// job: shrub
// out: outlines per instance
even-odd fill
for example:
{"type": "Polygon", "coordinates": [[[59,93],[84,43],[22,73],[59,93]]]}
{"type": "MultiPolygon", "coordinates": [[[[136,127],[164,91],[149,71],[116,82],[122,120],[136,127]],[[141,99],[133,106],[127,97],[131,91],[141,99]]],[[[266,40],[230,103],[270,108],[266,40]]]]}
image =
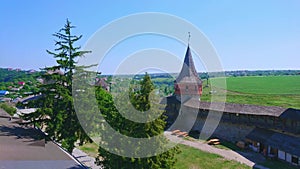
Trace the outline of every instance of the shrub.
{"type": "Polygon", "coordinates": [[[0,108],[1,108],[5,111],[12,116],[16,113],[17,110],[15,110],[17,109],[7,104],[3,103],[1,105],[0,103],[0,108]]]}

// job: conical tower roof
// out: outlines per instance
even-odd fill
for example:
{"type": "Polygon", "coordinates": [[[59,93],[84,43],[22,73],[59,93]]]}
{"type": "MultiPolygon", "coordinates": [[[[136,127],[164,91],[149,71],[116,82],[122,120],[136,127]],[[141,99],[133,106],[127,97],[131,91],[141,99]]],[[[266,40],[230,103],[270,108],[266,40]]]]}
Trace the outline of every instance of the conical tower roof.
{"type": "Polygon", "coordinates": [[[199,77],[195,68],[191,52],[189,45],[188,45],[184,60],[184,64],[183,65],[180,73],[175,81],[177,83],[194,83],[201,84],[201,81],[199,77]]]}

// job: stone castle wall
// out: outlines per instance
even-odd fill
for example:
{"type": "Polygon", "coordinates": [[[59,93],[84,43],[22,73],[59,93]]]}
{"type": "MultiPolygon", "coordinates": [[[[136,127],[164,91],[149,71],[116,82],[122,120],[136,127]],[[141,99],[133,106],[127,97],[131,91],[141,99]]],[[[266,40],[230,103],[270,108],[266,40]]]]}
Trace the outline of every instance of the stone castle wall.
{"type": "Polygon", "coordinates": [[[205,119],[203,118],[198,118],[193,127],[192,130],[197,131],[207,136],[212,134],[212,137],[216,137],[219,138],[233,142],[244,140],[247,135],[256,127],[254,126],[246,125],[229,123],[220,121],[217,125],[216,122],[217,121],[209,120],[207,119],[208,120],[205,124],[206,119],[205,119]],[[206,126],[204,129],[204,123],[206,126]],[[214,124],[210,123],[212,122],[216,124],[214,124]]]}

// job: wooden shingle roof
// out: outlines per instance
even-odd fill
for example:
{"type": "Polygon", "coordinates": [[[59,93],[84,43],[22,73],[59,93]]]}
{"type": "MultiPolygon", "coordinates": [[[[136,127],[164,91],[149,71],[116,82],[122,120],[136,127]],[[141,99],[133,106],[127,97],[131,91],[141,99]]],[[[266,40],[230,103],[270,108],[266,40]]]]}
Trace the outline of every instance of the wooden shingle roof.
{"type": "MultiPolygon", "coordinates": [[[[262,116],[267,116],[278,117],[278,118],[287,120],[287,119],[296,121],[300,121],[300,110],[291,108],[286,108],[275,106],[267,106],[255,105],[245,104],[231,103],[211,102],[199,101],[198,99],[192,98],[181,104],[187,107],[203,110],[222,112],[237,114],[255,115],[262,116]]],[[[178,101],[175,96],[170,96],[163,99],[162,98],[161,104],[180,104],[180,103],[179,99],[178,101]]]]}
{"type": "Polygon", "coordinates": [[[220,112],[235,113],[242,114],[259,115],[263,115],[279,117],[282,113],[286,111],[288,109],[284,108],[275,106],[266,106],[254,105],[244,104],[230,103],[210,102],[206,102],[197,100],[192,98],[193,99],[191,99],[184,103],[185,106],[194,108],[198,108],[204,110],[211,110],[220,112]]]}

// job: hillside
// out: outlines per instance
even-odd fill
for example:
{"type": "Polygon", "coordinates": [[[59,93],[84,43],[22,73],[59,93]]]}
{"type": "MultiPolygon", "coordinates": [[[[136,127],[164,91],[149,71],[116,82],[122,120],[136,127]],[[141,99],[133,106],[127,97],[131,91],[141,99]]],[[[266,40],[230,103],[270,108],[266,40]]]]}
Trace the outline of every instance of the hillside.
{"type": "Polygon", "coordinates": [[[24,96],[33,93],[35,93],[39,91],[38,86],[39,83],[37,79],[41,74],[41,72],[32,70],[25,71],[25,70],[6,68],[0,68],[0,90],[6,90],[10,92],[10,94],[5,96],[13,99],[15,98],[24,96]]]}

